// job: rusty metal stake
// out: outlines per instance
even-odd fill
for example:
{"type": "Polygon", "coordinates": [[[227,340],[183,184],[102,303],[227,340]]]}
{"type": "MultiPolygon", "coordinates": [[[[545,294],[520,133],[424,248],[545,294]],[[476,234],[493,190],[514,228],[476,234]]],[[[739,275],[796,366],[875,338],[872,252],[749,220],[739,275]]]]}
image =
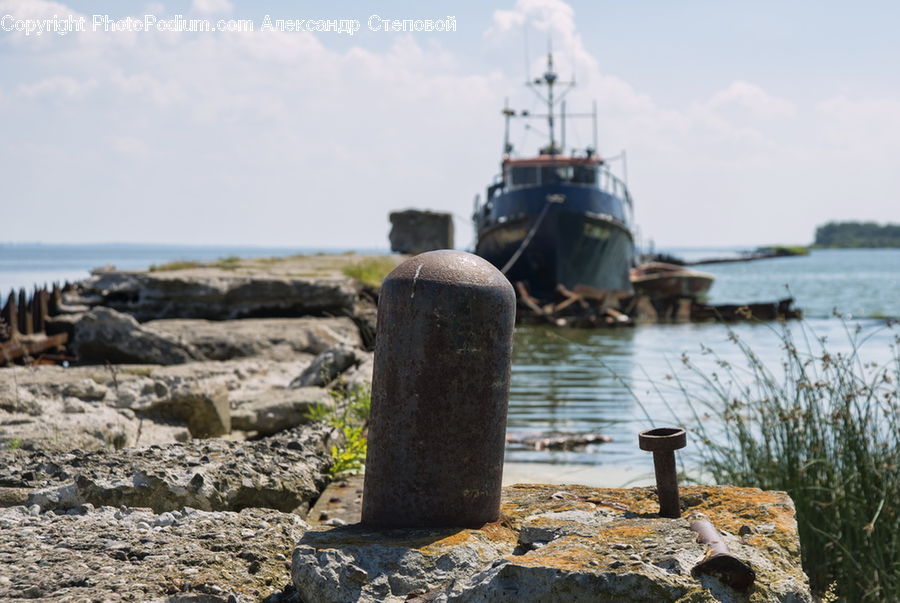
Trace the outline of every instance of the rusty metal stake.
{"type": "Polygon", "coordinates": [[[706,544],[708,548],[704,559],[692,568],[692,576],[701,573],[711,575],[717,578],[723,583],[739,591],[747,591],[755,581],[755,572],[746,562],[731,554],[717,529],[708,520],[696,520],[691,523],[691,529],[698,534],[697,541],[706,544]]]}
{"type": "Polygon", "coordinates": [[[362,524],[379,527],[477,527],[499,518],[515,303],[514,289],[504,275],[484,259],[464,252],[445,250],[419,254],[400,265],[384,280],[379,298],[371,414],[362,506],[362,524]]]}
{"type": "Polygon", "coordinates": [[[673,518],[680,518],[680,506],[678,490],[677,473],[674,450],[686,447],[686,435],[684,430],[680,428],[657,428],[639,433],[639,445],[642,450],[653,452],[653,456],[658,496],[660,504],[659,514],[664,517],[673,518]]]}

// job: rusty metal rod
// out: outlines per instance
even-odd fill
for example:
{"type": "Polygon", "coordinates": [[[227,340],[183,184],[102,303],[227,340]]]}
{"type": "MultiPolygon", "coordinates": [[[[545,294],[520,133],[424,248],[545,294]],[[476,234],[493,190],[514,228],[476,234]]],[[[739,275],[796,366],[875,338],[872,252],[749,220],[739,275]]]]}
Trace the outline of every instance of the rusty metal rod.
{"type": "Polygon", "coordinates": [[[680,518],[680,504],[674,451],[686,446],[686,435],[684,430],[680,428],[658,428],[639,433],[639,445],[642,450],[653,452],[654,467],[660,508],[659,514],[664,517],[673,518],[680,518]]]}
{"type": "Polygon", "coordinates": [[[692,576],[700,573],[714,576],[723,583],[739,591],[746,591],[752,586],[755,580],[755,573],[748,563],[732,554],[717,529],[708,520],[694,520],[689,527],[698,534],[697,541],[708,546],[705,558],[692,568],[692,576]]]}

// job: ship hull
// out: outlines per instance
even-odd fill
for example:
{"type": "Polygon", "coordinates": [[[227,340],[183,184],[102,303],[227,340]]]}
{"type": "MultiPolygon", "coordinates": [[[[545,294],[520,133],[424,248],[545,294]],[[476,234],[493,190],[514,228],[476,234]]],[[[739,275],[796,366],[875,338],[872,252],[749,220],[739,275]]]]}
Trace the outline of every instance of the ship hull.
{"type": "Polygon", "coordinates": [[[496,213],[490,223],[479,230],[476,252],[499,268],[507,267],[506,274],[512,283],[524,282],[530,294],[540,299],[552,299],[559,284],[570,290],[596,294],[632,292],[629,273],[633,258],[633,237],[625,222],[622,201],[596,190],[579,190],[574,187],[540,187],[529,191],[517,191],[501,195],[492,206],[496,213]],[[533,236],[514,263],[507,266],[536,224],[533,236]]]}

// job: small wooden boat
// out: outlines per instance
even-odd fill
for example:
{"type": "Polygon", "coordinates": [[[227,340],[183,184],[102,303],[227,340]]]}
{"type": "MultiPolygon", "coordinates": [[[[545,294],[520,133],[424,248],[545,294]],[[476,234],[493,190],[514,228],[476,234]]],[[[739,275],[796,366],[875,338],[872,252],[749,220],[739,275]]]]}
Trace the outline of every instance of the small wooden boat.
{"type": "Polygon", "coordinates": [[[648,262],[631,269],[631,282],[637,294],[647,296],[653,299],[676,298],[690,298],[695,299],[706,296],[715,278],[710,274],[686,268],[678,265],[660,262],[648,262]]]}

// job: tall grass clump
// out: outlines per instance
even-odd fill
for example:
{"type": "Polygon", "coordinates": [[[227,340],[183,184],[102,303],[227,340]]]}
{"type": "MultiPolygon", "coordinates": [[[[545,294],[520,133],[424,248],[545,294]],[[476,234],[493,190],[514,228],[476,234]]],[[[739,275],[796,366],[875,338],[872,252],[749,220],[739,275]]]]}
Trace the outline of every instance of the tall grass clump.
{"type": "Polygon", "coordinates": [[[817,595],[830,590],[846,601],[900,601],[900,351],[900,337],[893,331],[886,362],[866,363],[860,355],[865,339],[859,329],[846,328],[850,351],[828,352],[826,338],[817,338],[805,324],[777,329],[784,353],[779,367],[768,366],[733,331],[729,334],[746,363],[731,364],[705,348],[716,364],[713,370],[702,367],[686,356],[681,357],[689,375],[675,378],[679,388],[690,403],[702,442],[700,454],[701,468],[718,483],[786,491],[795,502],[804,568],[817,595]]]}

